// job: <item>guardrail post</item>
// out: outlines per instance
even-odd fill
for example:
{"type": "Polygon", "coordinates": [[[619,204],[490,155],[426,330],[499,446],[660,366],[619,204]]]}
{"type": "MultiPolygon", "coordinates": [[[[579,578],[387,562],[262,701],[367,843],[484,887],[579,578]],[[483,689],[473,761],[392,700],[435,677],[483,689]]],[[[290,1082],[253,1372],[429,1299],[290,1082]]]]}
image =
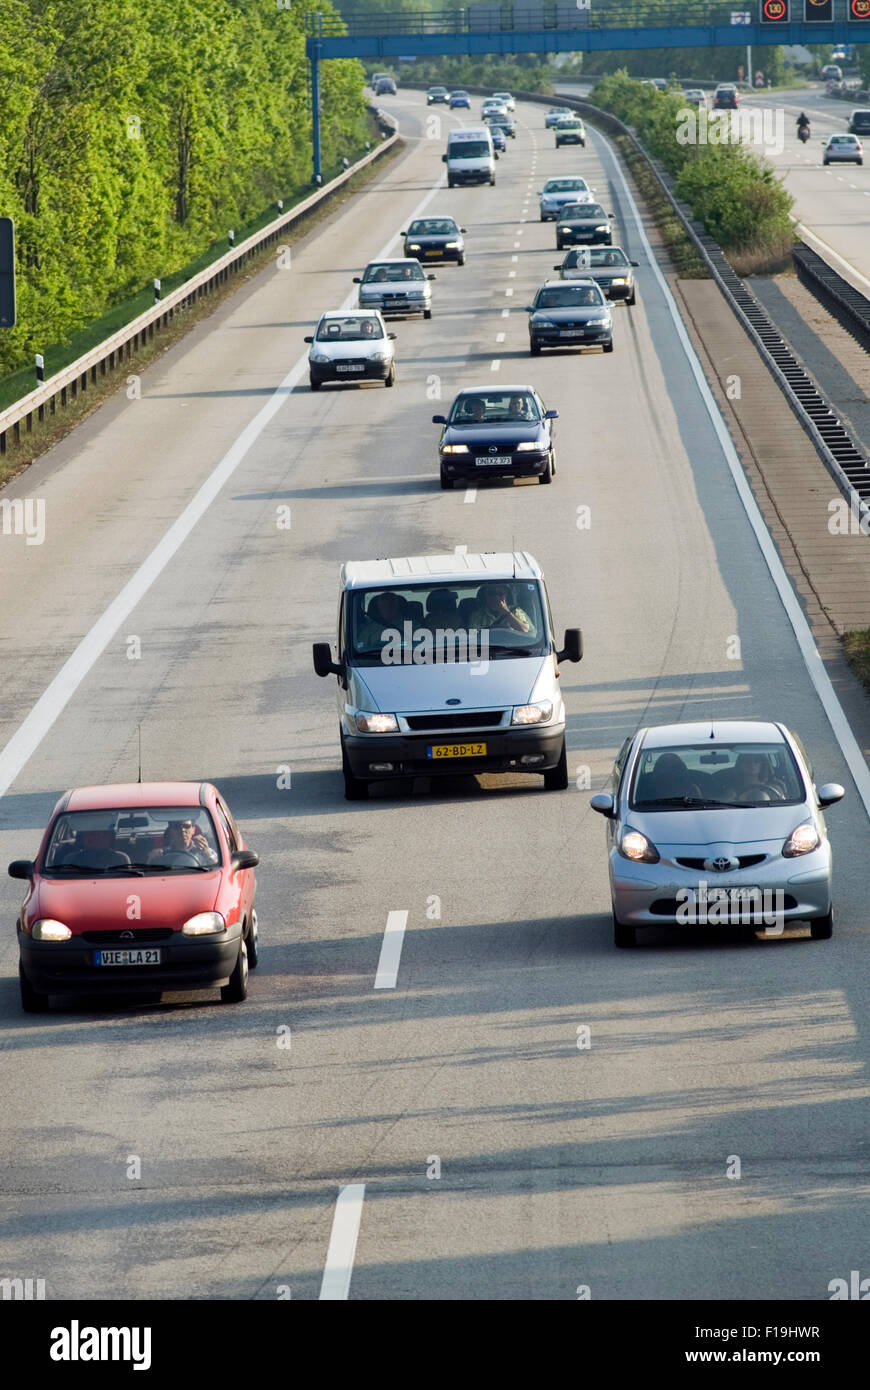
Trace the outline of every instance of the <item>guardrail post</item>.
{"type": "Polygon", "coordinates": [[[313,181],[319,185],[322,180],[321,153],[321,108],[320,85],[320,68],[322,44],[322,14],[318,12],[316,16],[316,33],[312,42],[311,67],[312,136],[313,170],[313,181]]]}
{"type": "Polygon", "coordinates": [[[44,383],[44,359],[43,355],[37,353],[35,356],[35,364],[37,385],[44,383]]]}

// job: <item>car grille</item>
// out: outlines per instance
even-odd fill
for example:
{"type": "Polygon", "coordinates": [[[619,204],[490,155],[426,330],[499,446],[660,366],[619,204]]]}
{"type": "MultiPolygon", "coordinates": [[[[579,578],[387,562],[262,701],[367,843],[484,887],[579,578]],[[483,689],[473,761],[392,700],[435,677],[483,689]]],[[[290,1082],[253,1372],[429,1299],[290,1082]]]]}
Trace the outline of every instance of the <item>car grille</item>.
{"type": "Polygon", "coordinates": [[[82,933],[82,940],[91,944],[101,945],[114,944],[131,947],[145,942],[165,940],[173,935],[173,928],[142,928],[134,930],[88,931],[82,933]]]}
{"type": "MultiPolygon", "coordinates": [[[[658,899],[649,904],[649,912],[653,915],[676,918],[677,910],[681,909],[683,915],[688,911],[686,902],[678,902],[676,898],[658,899]]],[[[782,910],[786,911],[793,910],[797,907],[797,901],[792,895],[785,893],[782,900],[782,910]]],[[[735,908],[735,920],[740,909],[735,908]]]]}
{"type": "MultiPolygon", "coordinates": [[[[740,869],[753,867],[764,862],[768,856],[763,853],[737,856],[738,864],[740,869]]],[[[677,857],[675,861],[680,866],[694,870],[704,870],[705,857],[677,857]]]]}
{"type": "Polygon", "coordinates": [[[500,725],[504,717],[505,710],[482,711],[455,713],[439,713],[428,715],[406,715],[407,726],[413,731],[426,731],[446,729],[462,729],[500,725]]]}

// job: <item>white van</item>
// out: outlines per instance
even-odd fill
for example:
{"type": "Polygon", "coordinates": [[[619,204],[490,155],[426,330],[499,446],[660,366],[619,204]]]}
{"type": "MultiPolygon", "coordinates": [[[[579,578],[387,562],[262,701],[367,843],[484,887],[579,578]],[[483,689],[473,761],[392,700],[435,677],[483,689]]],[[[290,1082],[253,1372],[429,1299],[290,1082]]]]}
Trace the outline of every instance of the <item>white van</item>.
{"type": "Polygon", "coordinates": [[[561,649],[555,637],[542,571],[530,554],[518,552],[413,557],[346,563],[341,568],[336,662],[328,642],[313,644],[314,669],[319,676],[336,675],[342,761],[346,800],[367,799],[371,782],[405,777],[494,773],[542,773],[546,790],[562,790],[568,785],[564,703],[559,682],[559,662],[582,659],[581,630],[567,629],[561,649]]]}
{"type": "Polygon", "coordinates": [[[471,184],[486,183],[495,186],[495,160],[499,157],[494,148],[490,130],[486,127],[474,128],[464,127],[449,133],[446,154],[442,155],[442,161],[446,163],[448,187],[452,188],[455,184],[471,184]]]}

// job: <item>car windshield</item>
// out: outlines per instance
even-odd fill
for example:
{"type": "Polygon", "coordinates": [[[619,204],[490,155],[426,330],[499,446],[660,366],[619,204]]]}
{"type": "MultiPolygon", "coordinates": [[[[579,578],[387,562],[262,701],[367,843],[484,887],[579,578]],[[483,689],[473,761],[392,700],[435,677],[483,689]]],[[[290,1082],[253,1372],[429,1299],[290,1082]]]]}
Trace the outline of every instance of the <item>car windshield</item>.
{"type": "Polygon", "coordinates": [[[460,89],[453,91],[452,96],[459,98],[467,98],[468,94],[465,90],[460,89]]]}
{"type": "Polygon", "coordinates": [[[835,144],[852,145],[856,143],[856,140],[854,136],[844,136],[832,136],[830,142],[830,143],[835,144]]]}
{"type": "Polygon", "coordinates": [[[565,262],[565,268],[587,267],[595,268],[612,267],[624,267],[629,264],[627,256],[621,248],[594,247],[569,252],[565,262]]]}
{"type": "Polygon", "coordinates": [[[442,218],[420,219],[412,222],[408,230],[408,236],[451,235],[457,233],[457,225],[452,219],[442,218]]]}
{"type": "Polygon", "coordinates": [[[219,848],[211,815],[203,806],[118,807],[82,812],[66,812],[58,816],[51,831],[41,872],[48,877],[102,876],[117,877],[205,871],[219,866],[219,848]]]}
{"type": "Polygon", "coordinates": [[[490,152],[489,142],[484,140],[470,140],[461,142],[452,142],[449,148],[449,159],[458,160],[486,157],[490,152]]]}
{"type": "Polygon", "coordinates": [[[560,215],[563,220],[578,219],[604,219],[607,215],[601,206],[592,202],[587,203],[570,203],[563,206],[560,215]]]}
{"type": "Polygon", "coordinates": [[[559,124],[562,129],[572,130],[581,128],[581,122],[578,120],[570,119],[566,119],[559,124]]]}
{"type": "Polygon", "coordinates": [[[355,663],[363,665],[419,665],[509,659],[516,656],[543,655],[551,648],[538,581],[498,580],[448,582],[431,579],[427,583],[379,589],[349,591],[346,618],[350,649],[355,663]]]}
{"type": "Polygon", "coordinates": [[[496,423],[529,423],[541,421],[541,411],[532,393],[522,391],[510,392],[493,391],[482,393],[462,393],[455,399],[449,418],[449,425],[467,426],[496,423]]]}
{"type": "Polygon", "coordinates": [[[437,86],[429,88],[429,94],[442,94],[446,93],[446,88],[437,86]]]}
{"type": "Polygon", "coordinates": [[[535,300],[535,309],[586,307],[601,305],[605,302],[600,289],[596,286],[581,286],[563,285],[565,286],[541,288],[535,300]]]}
{"type": "Polygon", "coordinates": [[[321,320],[316,333],[316,341],[340,342],[379,339],[383,338],[383,331],[378,321],[372,317],[349,315],[345,317],[321,320]]]}
{"type": "Polygon", "coordinates": [[[701,806],[709,808],[744,806],[762,806],[804,802],[806,795],[795,759],[785,742],[717,744],[712,749],[708,744],[684,745],[644,750],[637,761],[629,803],[635,808],[677,810],[701,806]]]}
{"type": "Polygon", "coordinates": [[[418,261],[407,261],[402,263],[370,264],[366,269],[363,279],[363,283],[375,283],[398,282],[406,280],[425,280],[425,275],[418,261]]]}
{"type": "Polygon", "coordinates": [[[577,177],[575,178],[555,178],[547,181],[543,190],[544,194],[567,192],[587,191],[588,187],[587,182],[582,178],[577,177]]]}

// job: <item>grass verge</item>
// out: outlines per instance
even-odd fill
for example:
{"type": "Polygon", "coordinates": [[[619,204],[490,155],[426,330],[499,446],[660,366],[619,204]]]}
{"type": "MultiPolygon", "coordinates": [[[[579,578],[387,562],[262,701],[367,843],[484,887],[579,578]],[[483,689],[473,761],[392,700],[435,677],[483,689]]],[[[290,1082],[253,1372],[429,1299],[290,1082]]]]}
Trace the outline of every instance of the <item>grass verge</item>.
{"type": "Polygon", "coordinates": [[[866,690],[870,695],[870,628],[852,630],[845,633],[842,640],[846,657],[851,669],[866,690]]]}
{"type": "Polygon", "coordinates": [[[686,279],[710,279],[707,268],[667,198],[662,191],[660,184],[644,156],[639,153],[629,137],[622,135],[610,136],[627,165],[664,241],[679,276],[686,279]]]}

